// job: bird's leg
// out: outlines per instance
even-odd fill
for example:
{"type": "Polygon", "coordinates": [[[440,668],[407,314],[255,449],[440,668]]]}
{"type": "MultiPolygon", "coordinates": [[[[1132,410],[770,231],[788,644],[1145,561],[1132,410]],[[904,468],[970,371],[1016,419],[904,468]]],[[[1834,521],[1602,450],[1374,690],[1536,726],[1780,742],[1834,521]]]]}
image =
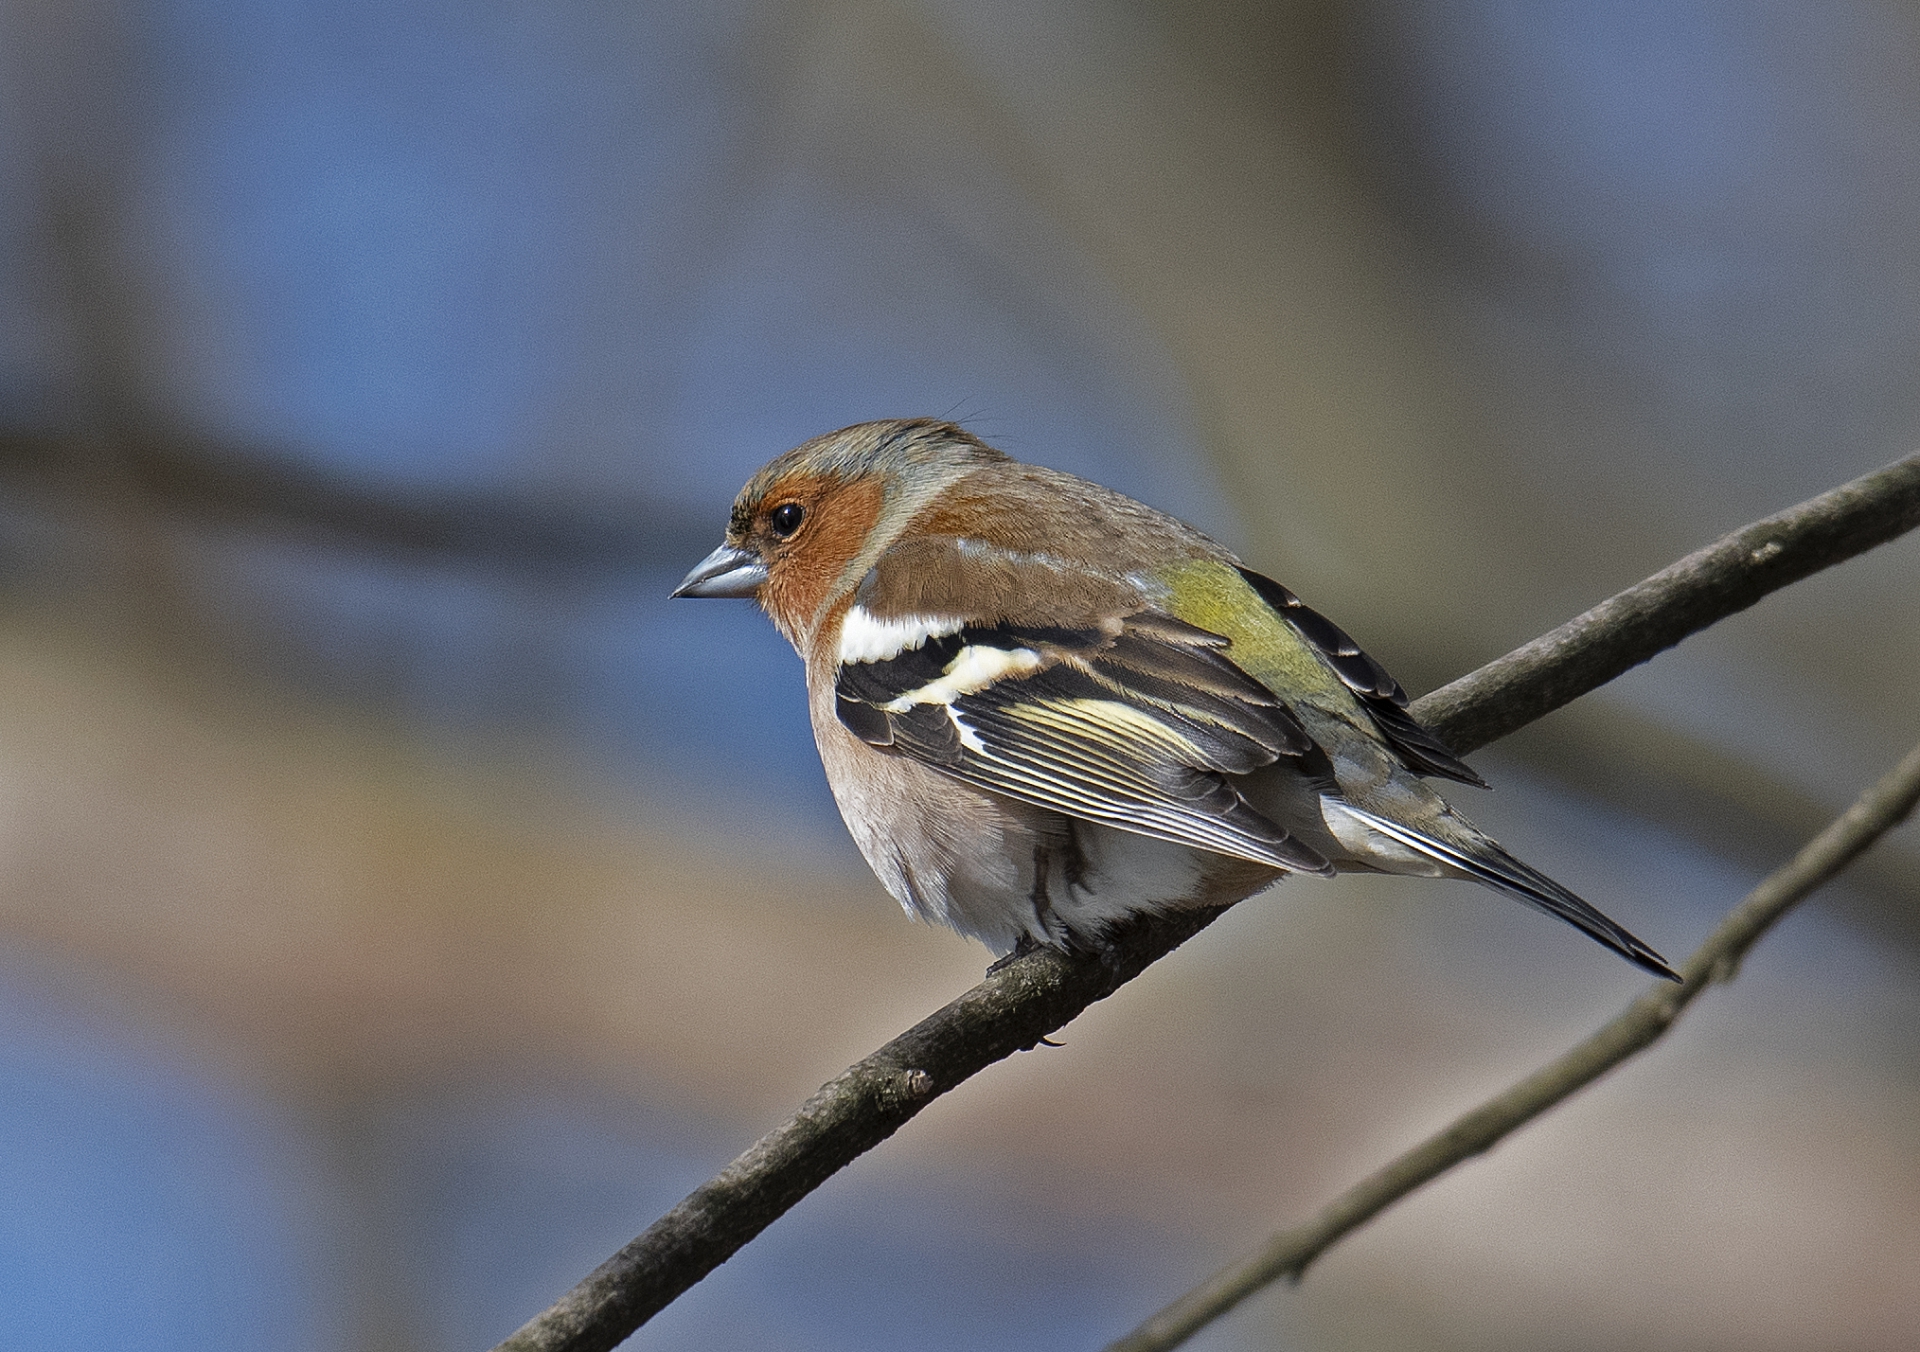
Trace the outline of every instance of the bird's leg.
{"type": "Polygon", "coordinates": [[[1063,878],[1069,894],[1087,891],[1088,863],[1080,842],[1077,821],[1069,817],[1064,819],[1065,837],[1063,860],[1063,878]]]}

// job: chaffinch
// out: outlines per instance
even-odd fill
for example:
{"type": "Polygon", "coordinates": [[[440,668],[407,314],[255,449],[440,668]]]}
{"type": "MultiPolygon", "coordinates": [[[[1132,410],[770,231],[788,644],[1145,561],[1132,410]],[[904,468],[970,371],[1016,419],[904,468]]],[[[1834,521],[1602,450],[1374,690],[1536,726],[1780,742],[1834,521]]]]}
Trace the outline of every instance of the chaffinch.
{"type": "Polygon", "coordinates": [[[1473,879],[1563,920],[1652,973],[1678,980],[1657,953],[1577,895],[1514,857],[1459,814],[1425,781],[1435,777],[1486,787],[1479,776],[1409,715],[1403,688],[1338,627],[1185,523],[1092,482],[1011,459],[950,422],[900,419],[861,424],[822,436],[772,460],[738,494],[723,544],[686,575],[674,596],[755,598],[805,661],[812,726],[830,786],[853,838],[882,883],[909,913],[979,938],[1000,953],[1098,944],[1105,929],[1130,914],[1237,902],[1287,873],[1363,871],[1473,879]]]}

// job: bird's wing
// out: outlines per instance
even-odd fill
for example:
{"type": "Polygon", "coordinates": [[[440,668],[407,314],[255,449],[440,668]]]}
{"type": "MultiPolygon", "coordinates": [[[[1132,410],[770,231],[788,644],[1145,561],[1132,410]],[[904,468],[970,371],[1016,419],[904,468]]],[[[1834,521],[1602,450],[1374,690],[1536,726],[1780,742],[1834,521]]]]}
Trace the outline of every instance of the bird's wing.
{"type": "Polygon", "coordinates": [[[1018,800],[1153,837],[1294,871],[1332,873],[1330,862],[1247,803],[1233,779],[1289,757],[1320,774],[1326,759],[1279,698],[1228,658],[1229,640],[1150,609],[1074,627],[996,621],[968,623],[916,615],[877,621],[856,605],[845,621],[835,686],[839,720],[868,744],[912,757],[960,780],[1018,800]]]}
{"type": "Polygon", "coordinates": [[[1236,569],[1267,605],[1307,641],[1359,701],[1383,737],[1409,769],[1424,775],[1440,776],[1486,789],[1487,783],[1436,736],[1410,716],[1408,695],[1396,680],[1339,627],[1303,603],[1284,586],[1245,567],[1236,569]]]}

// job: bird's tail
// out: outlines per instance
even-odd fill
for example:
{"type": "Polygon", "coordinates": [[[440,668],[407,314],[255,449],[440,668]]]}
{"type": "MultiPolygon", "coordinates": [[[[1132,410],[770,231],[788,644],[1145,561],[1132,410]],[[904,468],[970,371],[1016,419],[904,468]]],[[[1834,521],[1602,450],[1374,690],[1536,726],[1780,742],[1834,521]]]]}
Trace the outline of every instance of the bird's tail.
{"type": "Polygon", "coordinates": [[[1653,975],[1676,982],[1683,980],[1656,951],[1573,892],[1508,853],[1504,848],[1450,813],[1450,821],[1464,827],[1459,840],[1448,840],[1356,806],[1349,800],[1344,807],[1369,827],[1458,874],[1464,875],[1570,924],[1653,975]]]}

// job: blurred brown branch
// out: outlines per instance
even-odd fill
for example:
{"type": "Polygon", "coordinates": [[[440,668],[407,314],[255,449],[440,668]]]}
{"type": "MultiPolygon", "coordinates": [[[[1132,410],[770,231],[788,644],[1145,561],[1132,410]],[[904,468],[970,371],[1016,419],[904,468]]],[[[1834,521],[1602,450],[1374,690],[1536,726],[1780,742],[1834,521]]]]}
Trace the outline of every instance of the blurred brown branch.
{"type": "MultiPolygon", "coordinates": [[[[1118,929],[1106,951],[1080,956],[1044,949],[1004,966],[967,993],[830,1081],[801,1108],[513,1335],[496,1352],[601,1352],[616,1345],[842,1167],[896,1132],[927,1104],[993,1062],[1034,1045],[1225,913],[1216,909],[1137,920],[1118,929]]],[[[1415,705],[1414,714],[1461,752],[1469,752],[1610,680],[1686,636],[1751,605],[1760,597],[1920,525],[1920,455],[1915,455],[1739,530],[1415,705]]]]}
{"type": "MultiPolygon", "coordinates": [[[[685,561],[706,551],[721,522],[699,522],[638,500],[587,507],[579,503],[530,501],[506,492],[414,491],[375,485],[278,456],[211,449],[143,427],[116,433],[112,454],[116,496],[123,506],[140,504],[159,512],[226,524],[301,531],[381,550],[441,552],[477,562],[551,568],[683,567],[685,561]]],[[[103,490],[88,438],[0,427],[0,483],[77,497],[96,496],[103,490]]]]}
{"type": "Polygon", "coordinates": [[[1910,814],[1920,797],[1920,745],[1787,863],[1748,894],[1682,965],[1683,985],[1658,984],[1578,1045],[1475,1108],[1345,1192],[1310,1222],[1277,1234],[1251,1256],[1227,1266],[1107,1347],[1107,1352],[1167,1352],[1280,1277],[1299,1280],[1320,1254],[1399,1200],[1496,1143],[1664,1037],[1690,1003],[1712,985],[1733,980],[1745,955],[1774,923],[1910,814]]]}
{"type": "MultiPolygon", "coordinates": [[[[1728,859],[1766,858],[1781,842],[1810,839],[1846,804],[1839,796],[1802,785],[1799,764],[1733,749],[1723,739],[1620,701],[1581,701],[1562,709],[1554,719],[1530,726],[1525,737],[1502,742],[1503,755],[1583,797],[1644,821],[1678,829],[1707,852],[1728,859]]],[[[1911,950],[1920,951],[1920,839],[1888,839],[1849,867],[1847,888],[1826,898],[1822,904],[1864,931],[1911,950]]]]}

